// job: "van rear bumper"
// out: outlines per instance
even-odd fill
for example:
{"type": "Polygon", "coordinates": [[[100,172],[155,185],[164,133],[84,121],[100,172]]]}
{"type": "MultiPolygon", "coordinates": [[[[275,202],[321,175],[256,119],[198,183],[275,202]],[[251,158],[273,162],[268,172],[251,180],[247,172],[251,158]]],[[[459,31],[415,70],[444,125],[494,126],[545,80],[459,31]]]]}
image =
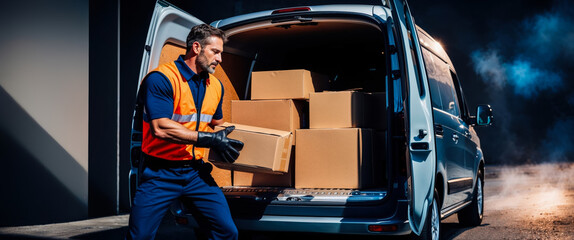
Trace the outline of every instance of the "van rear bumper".
{"type": "MultiPolygon", "coordinates": [[[[239,230],[248,231],[277,232],[299,232],[356,235],[405,235],[411,233],[407,214],[408,210],[408,202],[404,199],[397,200],[389,195],[386,200],[377,199],[367,194],[354,194],[347,197],[345,202],[327,201],[333,199],[319,195],[311,200],[318,201],[279,201],[281,196],[275,195],[264,195],[262,189],[257,189],[256,194],[239,194],[231,195],[228,190],[226,196],[235,224],[239,230]],[[275,201],[268,202],[264,200],[274,197],[275,201]]],[[[171,211],[177,218],[186,218],[188,223],[195,223],[195,221],[183,203],[175,204],[171,211]]],[[[184,224],[186,225],[197,226],[197,224],[184,224]]]]}
{"type": "Polygon", "coordinates": [[[409,234],[411,231],[408,220],[392,219],[354,219],[334,217],[318,217],[296,216],[272,216],[266,215],[259,219],[234,219],[237,227],[241,230],[256,231],[302,232],[326,233],[339,234],[379,235],[402,235],[409,234]],[[371,225],[383,226],[387,229],[392,227],[397,230],[376,232],[368,230],[371,225]]]}
{"type": "Polygon", "coordinates": [[[398,200],[394,206],[393,212],[390,216],[381,218],[373,217],[361,217],[317,216],[286,215],[272,214],[264,214],[256,218],[245,218],[234,216],[234,220],[238,229],[250,231],[285,232],[303,232],[318,233],[341,234],[366,235],[405,235],[411,233],[411,231],[407,215],[408,204],[406,200],[398,200]],[[371,226],[371,231],[368,227],[371,226]]]}

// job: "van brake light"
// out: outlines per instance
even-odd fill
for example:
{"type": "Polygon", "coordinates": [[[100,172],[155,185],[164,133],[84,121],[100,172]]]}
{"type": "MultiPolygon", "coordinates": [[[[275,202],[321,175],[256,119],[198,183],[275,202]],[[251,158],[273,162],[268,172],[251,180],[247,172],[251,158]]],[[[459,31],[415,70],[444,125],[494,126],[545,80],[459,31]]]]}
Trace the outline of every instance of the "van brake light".
{"type": "Polygon", "coordinates": [[[311,10],[310,7],[297,7],[293,8],[288,8],[276,10],[273,11],[272,14],[277,14],[293,12],[309,11],[311,10]]]}

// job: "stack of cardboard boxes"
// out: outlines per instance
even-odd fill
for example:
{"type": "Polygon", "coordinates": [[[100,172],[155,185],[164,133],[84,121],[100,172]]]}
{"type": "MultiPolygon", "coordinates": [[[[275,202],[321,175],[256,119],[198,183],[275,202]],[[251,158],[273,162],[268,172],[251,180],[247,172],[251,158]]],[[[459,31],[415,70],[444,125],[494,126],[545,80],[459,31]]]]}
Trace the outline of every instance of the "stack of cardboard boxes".
{"type": "Polygon", "coordinates": [[[380,184],[376,175],[381,175],[381,169],[377,169],[382,158],[374,150],[374,146],[380,147],[379,134],[384,135],[373,129],[384,129],[384,116],[379,113],[385,111],[385,95],[381,93],[367,93],[351,91],[330,92],[312,93],[310,97],[310,129],[297,129],[296,156],[295,170],[296,174],[295,188],[346,188],[357,189],[374,187],[380,184]]]}
{"type": "Polygon", "coordinates": [[[236,130],[229,137],[244,141],[245,146],[235,164],[228,164],[217,161],[217,154],[210,154],[209,159],[218,167],[235,170],[233,174],[233,186],[264,186],[310,188],[364,188],[376,186],[379,182],[375,176],[377,154],[373,149],[373,144],[381,144],[377,135],[383,135],[372,129],[385,129],[385,93],[366,93],[349,91],[335,92],[319,92],[328,88],[329,82],[326,76],[303,70],[274,71],[252,72],[252,100],[235,100],[231,102],[231,125],[236,125],[236,130]]]}

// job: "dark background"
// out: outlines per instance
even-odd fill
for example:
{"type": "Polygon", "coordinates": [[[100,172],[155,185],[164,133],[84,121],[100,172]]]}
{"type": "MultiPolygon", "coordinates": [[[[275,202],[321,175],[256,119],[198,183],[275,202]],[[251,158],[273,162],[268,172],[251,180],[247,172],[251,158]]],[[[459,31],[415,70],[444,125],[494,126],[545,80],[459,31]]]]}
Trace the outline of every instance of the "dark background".
{"type": "Polygon", "coordinates": [[[453,61],[471,108],[481,103],[488,103],[493,107],[496,119],[494,127],[488,128],[478,128],[487,163],[507,164],[570,161],[574,160],[574,98],[573,85],[571,80],[574,75],[572,59],[574,55],[574,22],[572,17],[574,12],[572,1],[528,1],[511,0],[503,1],[409,1],[418,25],[426,30],[443,44],[453,61]]]}

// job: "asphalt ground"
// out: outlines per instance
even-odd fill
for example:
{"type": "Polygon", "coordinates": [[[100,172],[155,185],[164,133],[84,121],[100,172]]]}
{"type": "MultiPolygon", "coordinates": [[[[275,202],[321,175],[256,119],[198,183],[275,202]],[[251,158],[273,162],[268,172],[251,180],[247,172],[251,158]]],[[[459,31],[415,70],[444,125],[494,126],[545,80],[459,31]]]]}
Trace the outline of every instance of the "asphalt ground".
{"type": "MultiPolygon", "coordinates": [[[[574,240],[574,164],[556,163],[513,167],[489,166],[486,170],[484,219],[482,225],[470,228],[459,226],[456,214],[442,220],[441,239],[561,239],[574,240]]],[[[123,239],[127,231],[129,215],[120,215],[72,222],[43,225],[11,227],[0,227],[0,239],[100,239],[104,240],[123,239]]],[[[266,240],[271,239],[388,239],[379,237],[365,237],[316,234],[288,233],[262,233],[240,232],[240,239],[266,240]]],[[[167,214],[156,235],[156,239],[163,240],[195,239],[195,232],[189,228],[175,225],[173,217],[167,214]]],[[[408,237],[388,238],[391,239],[408,239],[408,237]]]]}

